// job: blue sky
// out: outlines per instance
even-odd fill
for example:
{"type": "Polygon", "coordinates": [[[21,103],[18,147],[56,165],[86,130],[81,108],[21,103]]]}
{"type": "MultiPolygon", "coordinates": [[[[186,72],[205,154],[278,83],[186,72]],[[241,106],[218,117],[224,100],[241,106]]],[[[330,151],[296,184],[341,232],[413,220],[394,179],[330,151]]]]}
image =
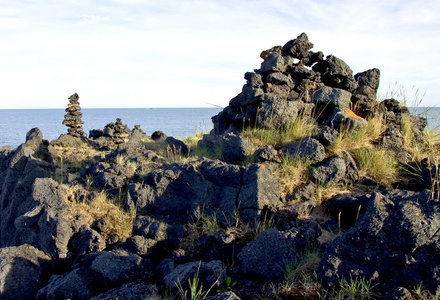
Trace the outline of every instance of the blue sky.
{"type": "Polygon", "coordinates": [[[314,46],[313,50],[335,55],[345,61],[355,73],[376,67],[381,70],[380,95],[391,94],[401,98],[402,90],[409,105],[422,100],[421,106],[440,106],[440,59],[438,53],[440,45],[440,1],[337,1],[239,0],[205,1],[165,0],[157,1],[123,0],[95,1],[87,0],[22,0],[16,1],[0,0],[0,71],[1,93],[0,109],[11,108],[64,108],[67,104],[67,97],[76,91],[79,95],[82,108],[107,107],[192,107],[227,106],[230,99],[241,91],[244,73],[259,68],[262,61],[259,57],[261,51],[287,42],[305,31],[314,46]]]}

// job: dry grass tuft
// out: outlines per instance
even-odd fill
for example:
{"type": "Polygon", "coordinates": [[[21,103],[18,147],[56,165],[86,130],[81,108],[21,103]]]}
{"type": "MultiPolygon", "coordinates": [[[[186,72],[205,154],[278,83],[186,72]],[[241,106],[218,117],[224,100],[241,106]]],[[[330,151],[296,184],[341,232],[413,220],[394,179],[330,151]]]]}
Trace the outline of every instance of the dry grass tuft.
{"type": "Polygon", "coordinates": [[[242,133],[243,137],[249,139],[252,143],[254,147],[253,151],[266,145],[271,145],[277,149],[281,148],[285,143],[299,140],[304,137],[313,135],[317,128],[315,121],[311,118],[300,114],[292,123],[287,126],[278,129],[274,127],[272,128],[262,128],[254,127],[250,126],[245,128],[242,133]]]}
{"type": "Polygon", "coordinates": [[[80,215],[84,216],[89,225],[93,223],[94,221],[102,219],[107,220],[112,225],[113,233],[118,235],[122,241],[131,236],[134,217],[134,215],[126,212],[115,204],[113,204],[111,199],[102,191],[88,203],[75,199],[75,192],[82,188],[79,186],[74,186],[70,187],[64,186],[66,192],[72,196],[67,198],[73,199],[73,201],[67,201],[70,208],[70,212],[74,217],[80,215]]]}
{"type": "Polygon", "coordinates": [[[394,156],[384,149],[377,147],[363,147],[357,149],[353,151],[354,156],[358,165],[360,175],[367,175],[371,177],[375,180],[380,183],[388,186],[392,183],[395,182],[398,177],[398,165],[397,160],[394,156]]]}
{"type": "Polygon", "coordinates": [[[277,164],[269,167],[271,172],[279,182],[281,191],[281,195],[285,198],[289,195],[291,195],[296,187],[304,184],[309,181],[310,177],[309,173],[310,163],[306,161],[299,159],[300,158],[294,159],[287,155],[282,157],[281,164],[277,164]]]}
{"type": "Polygon", "coordinates": [[[339,135],[336,142],[332,145],[327,148],[328,152],[331,154],[337,154],[346,151],[352,153],[357,149],[363,147],[367,147],[372,146],[373,143],[378,140],[385,131],[386,130],[386,126],[383,119],[380,117],[374,117],[367,120],[367,125],[363,127],[358,130],[354,130],[344,129],[339,135]]]}
{"type": "Polygon", "coordinates": [[[348,193],[349,191],[346,187],[336,186],[338,185],[327,186],[317,185],[317,186],[313,199],[314,206],[316,207],[320,205],[326,201],[334,196],[339,194],[348,193]]]}

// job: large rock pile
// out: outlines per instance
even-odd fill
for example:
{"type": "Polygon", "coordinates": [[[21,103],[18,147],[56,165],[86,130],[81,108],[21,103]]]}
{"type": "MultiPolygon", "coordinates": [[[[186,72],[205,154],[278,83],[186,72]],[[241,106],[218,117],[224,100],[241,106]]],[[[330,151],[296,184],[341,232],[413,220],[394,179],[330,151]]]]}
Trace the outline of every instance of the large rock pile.
{"type": "Polygon", "coordinates": [[[380,73],[378,69],[373,69],[354,75],[348,64],[331,54],[324,59],[324,53],[309,51],[314,47],[304,32],[295,39],[288,42],[282,47],[278,46],[265,51],[260,55],[264,60],[261,65],[260,69],[245,74],[246,83],[243,87],[242,92],[230,101],[228,106],[221,112],[213,118],[215,135],[240,129],[244,126],[256,126],[269,128],[287,126],[295,120],[299,114],[311,115],[317,118],[319,123],[338,128],[340,124],[363,125],[362,119],[351,113],[350,108],[363,117],[369,114],[376,101],[376,94],[378,87],[380,73]]]}
{"type": "Polygon", "coordinates": [[[67,126],[69,135],[80,138],[81,137],[86,137],[87,135],[83,132],[82,125],[84,123],[81,118],[82,118],[81,108],[78,101],[79,97],[77,92],[69,97],[69,103],[66,109],[67,114],[64,117],[63,124],[67,126]]]}

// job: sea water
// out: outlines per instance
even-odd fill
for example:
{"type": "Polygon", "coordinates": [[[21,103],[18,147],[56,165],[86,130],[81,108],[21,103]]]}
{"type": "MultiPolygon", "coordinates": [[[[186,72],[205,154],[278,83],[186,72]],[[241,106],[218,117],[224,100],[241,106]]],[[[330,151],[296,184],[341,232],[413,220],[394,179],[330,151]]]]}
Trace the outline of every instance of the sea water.
{"type": "MultiPolygon", "coordinates": [[[[127,125],[129,129],[133,129],[135,125],[140,125],[142,130],[148,135],[158,130],[163,131],[166,135],[178,138],[184,138],[195,134],[198,132],[209,132],[213,127],[211,117],[216,115],[222,110],[219,108],[125,108],[123,109],[82,109],[83,130],[88,135],[90,130],[95,129],[104,129],[105,125],[111,122],[116,122],[116,118],[121,118],[123,124],[127,125]]],[[[10,109],[6,110],[0,110],[0,146],[10,145],[13,149],[25,141],[27,132],[32,128],[37,127],[42,131],[44,139],[51,141],[58,138],[62,134],[67,132],[67,127],[62,124],[66,112],[62,109],[10,109]]]]}
{"type": "MultiPolygon", "coordinates": [[[[200,131],[207,132],[213,128],[211,118],[220,112],[222,108],[126,108],[124,109],[82,109],[84,125],[83,126],[84,132],[88,135],[89,131],[93,129],[103,129],[109,122],[116,122],[116,118],[121,118],[123,124],[126,124],[130,130],[136,125],[140,125],[142,130],[149,135],[159,129],[169,136],[180,138],[184,138],[195,134],[200,131]]],[[[9,110],[0,110],[0,146],[10,145],[13,149],[25,141],[26,133],[32,128],[37,127],[42,131],[44,138],[50,141],[58,138],[60,134],[67,133],[67,127],[61,124],[66,113],[63,109],[16,109],[9,110]]],[[[420,108],[410,108],[411,113],[419,115],[427,118],[429,127],[437,129],[440,133],[440,107],[428,108],[418,107],[420,108]]]]}

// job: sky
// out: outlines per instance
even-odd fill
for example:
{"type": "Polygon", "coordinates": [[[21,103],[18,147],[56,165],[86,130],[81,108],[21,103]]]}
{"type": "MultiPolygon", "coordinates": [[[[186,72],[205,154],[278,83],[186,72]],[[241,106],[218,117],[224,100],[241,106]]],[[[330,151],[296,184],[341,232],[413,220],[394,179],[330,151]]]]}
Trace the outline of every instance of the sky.
{"type": "Polygon", "coordinates": [[[77,92],[82,108],[212,107],[225,107],[241,90],[246,72],[260,68],[262,60],[259,56],[262,51],[277,45],[282,45],[304,32],[314,45],[313,51],[322,51],[326,56],[331,54],[345,61],[355,73],[378,67],[381,72],[379,99],[393,97],[406,102],[408,106],[440,106],[440,1],[376,0],[369,1],[337,0],[205,0],[106,0],[0,0],[0,109],[45,108],[66,108],[70,94],[77,92]]]}

